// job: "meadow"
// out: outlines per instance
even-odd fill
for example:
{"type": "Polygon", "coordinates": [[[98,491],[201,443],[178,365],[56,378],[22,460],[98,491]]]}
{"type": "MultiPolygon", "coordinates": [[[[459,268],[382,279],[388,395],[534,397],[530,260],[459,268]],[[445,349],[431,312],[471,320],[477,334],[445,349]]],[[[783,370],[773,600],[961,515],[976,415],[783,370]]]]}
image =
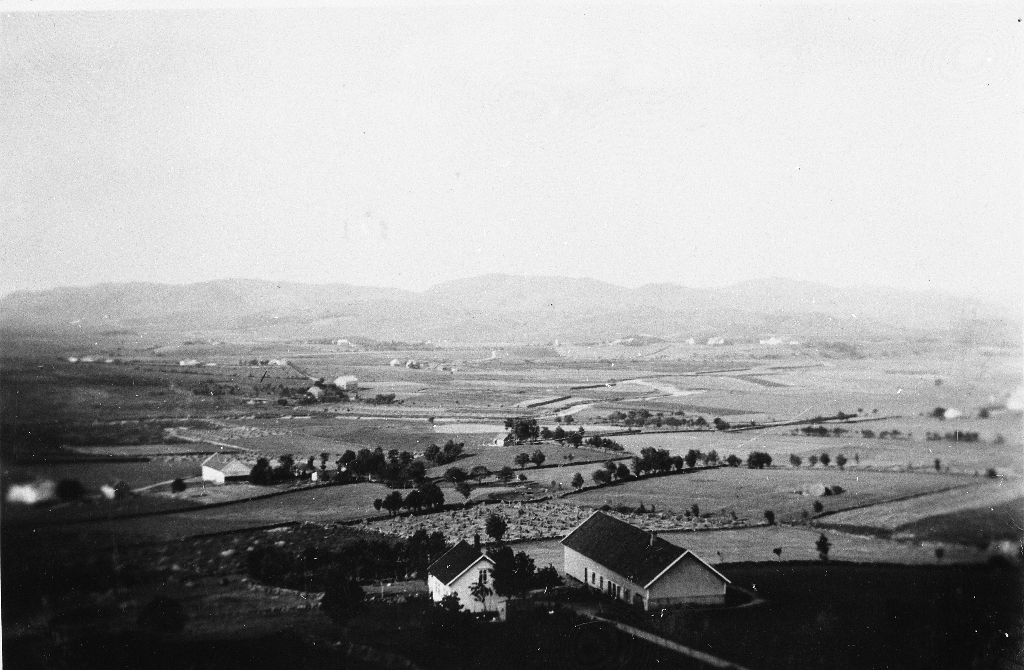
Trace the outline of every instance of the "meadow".
{"type": "Polygon", "coordinates": [[[797,469],[784,468],[754,469],[725,467],[630,481],[566,496],[562,500],[568,504],[594,506],[608,505],[651,506],[672,513],[680,513],[696,504],[702,514],[719,515],[736,514],[739,518],[759,522],[765,510],[772,510],[779,521],[801,521],[805,514],[814,515],[813,503],[818,500],[826,512],[876,504],[899,497],[920,494],[965,486],[979,480],[975,478],[940,474],[916,474],[847,470],[835,468],[797,469]],[[802,495],[798,492],[819,483],[828,487],[839,486],[844,490],[841,494],[825,496],[802,495]]]}

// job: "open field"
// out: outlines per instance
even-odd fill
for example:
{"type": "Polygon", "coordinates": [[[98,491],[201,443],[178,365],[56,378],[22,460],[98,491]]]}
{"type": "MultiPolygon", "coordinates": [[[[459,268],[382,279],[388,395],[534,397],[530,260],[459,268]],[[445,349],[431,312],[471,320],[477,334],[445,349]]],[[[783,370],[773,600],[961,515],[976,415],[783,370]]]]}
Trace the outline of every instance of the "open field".
{"type": "Polygon", "coordinates": [[[836,468],[812,471],[792,469],[777,469],[753,470],[745,468],[718,468],[660,477],[648,478],[596,489],[565,497],[563,501],[576,505],[598,506],[603,505],[654,505],[660,510],[680,512],[697,503],[702,514],[727,515],[734,513],[742,519],[761,521],[765,509],[774,511],[779,521],[800,521],[804,512],[812,513],[813,501],[819,500],[827,511],[875,504],[898,497],[964,486],[977,482],[976,478],[933,474],[912,474],[857,471],[841,471],[836,468]],[[845,489],[842,494],[818,497],[796,493],[818,482],[830,487],[838,485],[845,489]]]}
{"type": "Polygon", "coordinates": [[[978,478],[962,488],[922,496],[910,499],[880,504],[873,507],[830,514],[821,520],[829,525],[879,529],[887,531],[892,531],[932,516],[948,514],[961,510],[988,508],[1007,503],[1024,495],[1020,479],[996,479],[978,478]]]}
{"type": "Polygon", "coordinates": [[[482,465],[494,472],[506,466],[513,468],[518,476],[521,472],[531,479],[544,482],[548,481],[551,468],[537,468],[530,464],[521,470],[514,464],[514,458],[521,453],[533,454],[538,449],[545,454],[544,466],[569,462],[569,458],[576,460],[598,460],[610,458],[607,451],[584,448],[575,448],[554,443],[513,445],[505,446],[471,446],[467,443],[465,452],[467,456],[447,465],[436,466],[428,469],[428,476],[441,476],[449,468],[455,466],[468,470],[476,466],[482,465]]]}
{"type": "Polygon", "coordinates": [[[951,542],[984,546],[994,540],[1008,543],[1007,548],[1019,546],[1024,539],[1024,498],[1017,498],[1008,502],[994,504],[990,506],[958,510],[944,514],[931,515],[899,527],[893,535],[896,539],[909,538],[919,539],[923,538],[936,541],[951,542]]]}

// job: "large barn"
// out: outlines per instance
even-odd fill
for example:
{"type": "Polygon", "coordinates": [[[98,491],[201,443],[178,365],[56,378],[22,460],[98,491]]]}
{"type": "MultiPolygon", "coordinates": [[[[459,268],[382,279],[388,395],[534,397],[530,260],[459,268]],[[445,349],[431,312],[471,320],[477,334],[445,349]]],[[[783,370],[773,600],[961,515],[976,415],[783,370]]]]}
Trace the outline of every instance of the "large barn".
{"type": "Polygon", "coordinates": [[[493,560],[465,541],[461,541],[428,567],[427,583],[433,601],[440,602],[446,595],[457,594],[463,609],[472,612],[496,612],[499,618],[504,620],[506,616],[506,599],[493,593],[492,576],[495,565],[493,560]],[[476,599],[472,591],[474,585],[480,583],[484,585],[492,592],[481,601],[476,599]]]}
{"type": "Polygon", "coordinates": [[[648,610],[684,603],[715,604],[724,603],[728,579],[692,552],[598,510],[562,540],[565,574],[595,589],[648,610]]]}
{"type": "Polygon", "coordinates": [[[223,484],[233,481],[246,481],[250,474],[251,468],[237,459],[222,453],[216,453],[202,462],[202,479],[216,484],[223,484]]]}

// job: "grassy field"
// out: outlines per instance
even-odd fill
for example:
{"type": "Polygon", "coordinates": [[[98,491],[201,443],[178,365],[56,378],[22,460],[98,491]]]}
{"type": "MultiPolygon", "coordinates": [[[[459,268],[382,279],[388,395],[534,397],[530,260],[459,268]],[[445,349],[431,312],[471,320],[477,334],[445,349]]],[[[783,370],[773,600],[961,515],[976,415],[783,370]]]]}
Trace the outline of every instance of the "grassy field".
{"type": "Polygon", "coordinates": [[[468,471],[473,467],[481,465],[489,468],[492,472],[508,466],[516,470],[516,474],[522,473],[534,481],[547,482],[559,476],[555,472],[563,470],[563,468],[536,468],[531,464],[520,470],[514,463],[515,456],[524,452],[530,454],[539,449],[547,456],[543,465],[568,463],[571,456],[573,460],[592,460],[610,458],[609,453],[604,451],[584,448],[575,448],[552,443],[536,445],[485,446],[470,447],[467,442],[466,452],[467,456],[453,463],[428,469],[428,475],[433,477],[440,476],[450,467],[457,466],[468,471]]]}
{"type": "Polygon", "coordinates": [[[967,487],[941,492],[906,500],[885,503],[868,508],[841,512],[824,517],[821,522],[837,526],[876,528],[887,531],[892,531],[932,516],[948,514],[967,509],[988,508],[1007,503],[1024,495],[1020,479],[1002,479],[972,478],[967,487]]]}
{"type": "Polygon", "coordinates": [[[653,504],[659,509],[681,512],[698,503],[702,514],[720,515],[734,513],[742,519],[761,521],[764,510],[774,510],[778,521],[799,520],[803,511],[811,512],[814,500],[820,500],[826,510],[839,510],[857,506],[880,503],[897,497],[940,490],[972,483],[974,478],[932,474],[913,474],[854,471],[841,471],[834,467],[824,470],[722,468],[676,475],[644,479],[592,490],[566,497],[563,501],[576,505],[600,506],[604,504],[637,506],[642,502],[648,507],[653,504]],[[818,498],[794,493],[815,482],[844,488],[843,494],[818,498]]]}
{"type": "Polygon", "coordinates": [[[899,527],[893,535],[898,538],[910,538],[978,545],[983,546],[993,540],[1006,541],[1018,546],[1024,539],[1024,498],[1017,498],[1011,501],[978,508],[964,509],[944,514],[929,516],[899,527]]]}

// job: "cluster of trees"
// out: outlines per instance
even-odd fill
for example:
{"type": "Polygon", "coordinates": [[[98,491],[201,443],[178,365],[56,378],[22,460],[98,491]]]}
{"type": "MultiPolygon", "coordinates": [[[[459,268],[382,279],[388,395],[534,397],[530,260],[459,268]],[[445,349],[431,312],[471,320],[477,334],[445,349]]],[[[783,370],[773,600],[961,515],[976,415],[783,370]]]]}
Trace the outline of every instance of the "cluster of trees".
{"type": "Polygon", "coordinates": [[[435,482],[424,482],[417,488],[410,491],[404,496],[398,491],[393,491],[383,498],[375,499],[373,505],[377,511],[383,509],[391,515],[397,514],[403,509],[416,513],[420,513],[425,509],[429,511],[439,509],[444,505],[445,501],[443,492],[435,482]]]}
{"type": "Polygon", "coordinates": [[[728,430],[731,426],[729,423],[718,417],[716,417],[713,421],[714,428],[721,431],[728,430]]]}
{"type": "Polygon", "coordinates": [[[397,580],[414,577],[425,578],[427,567],[449,549],[442,533],[438,531],[429,534],[421,528],[407,540],[395,539],[359,539],[333,548],[314,544],[277,546],[273,545],[258,545],[247,555],[246,570],[249,577],[262,583],[297,590],[324,591],[329,579],[341,577],[360,583],[381,579],[397,580]]]}
{"type": "MultiPolygon", "coordinates": [[[[823,452],[820,456],[816,455],[812,455],[808,457],[808,461],[811,467],[815,466],[820,462],[823,466],[828,467],[832,461],[831,457],[827,452],[823,452]]],[[[840,469],[844,469],[845,465],[848,463],[848,459],[845,455],[840,453],[836,457],[835,462],[840,469]]],[[[789,459],[791,465],[795,467],[800,467],[804,460],[799,456],[794,454],[790,454],[789,459]]],[[[857,464],[860,462],[859,453],[855,453],[854,459],[857,464]]]]}
{"type": "Polygon", "coordinates": [[[747,466],[751,469],[762,469],[766,467],[770,467],[772,463],[772,457],[767,452],[753,451],[749,453],[747,460],[747,466]]]}
{"type": "Polygon", "coordinates": [[[546,456],[541,449],[537,449],[531,454],[522,451],[514,457],[514,462],[520,469],[525,468],[527,464],[532,463],[539,468],[546,460],[546,456]]]}
{"type": "Polygon", "coordinates": [[[621,452],[625,450],[623,446],[617,442],[611,439],[598,436],[592,436],[585,441],[588,446],[598,449],[602,449],[610,451],[621,452]]]}
{"type": "Polygon", "coordinates": [[[584,426],[579,426],[576,431],[567,431],[561,426],[557,426],[554,430],[544,427],[540,429],[539,435],[541,439],[552,439],[564,444],[568,443],[572,446],[577,447],[582,444],[585,431],[584,426]]]}
{"type": "Polygon", "coordinates": [[[944,441],[973,443],[979,441],[980,437],[978,432],[969,432],[956,430],[942,434],[930,432],[926,433],[926,440],[931,441],[944,441]]]}
{"type": "Polygon", "coordinates": [[[450,463],[458,459],[463,453],[464,447],[464,443],[456,443],[450,439],[442,447],[432,444],[425,450],[424,455],[427,460],[438,465],[442,465],[450,463]]]}
{"type": "Polygon", "coordinates": [[[505,419],[504,426],[506,429],[510,430],[516,443],[521,443],[536,440],[540,437],[540,429],[535,418],[511,417],[505,419]]]}
{"type": "Polygon", "coordinates": [[[278,462],[277,466],[271,466],[269,460],[263,457],[259,458],[251,470],[249,479],[250,483],[261,485],[268,485],[290,480],[295,477],[294,467],[295,463],[294,457],[289,454],[284,454],[278,457],[278,462]]]}
{"type": "Polygon", "coordinates": [[[666,416],[661,412],[654,414],[645,409],[637,409],[625,412],[619,411],[612,412],[606,419],[609,423],[631,427],[638,427],[647,426],[660,427],[664,426],[675,427],[687,426],[691,427],[704,428],[708,426],[707,422],[702,416],[686,417],[685,412],[680,411],[666,416]]]}
{"type": "MultiPolygon", "coordinates": [[[[693,469],[699,463],[709,466],[719,464],[719,456],[715,450],[705,453],[699,450],[690,449],[685,456],[672,455],[668,450],[648,447],[641,450],[640,455],[631,459],[632,470],[623,463],[607,462],[599,469],[594,471],[591,476],[596,485],[603,485],[632,478],[639,478],[651,474],[683,470],[684,466],[693,469]]],[[[577,490],[584,485],[583,477],[578,474],[570,481],[577,490]]],[[[725,462],[732,467],[738,466],[742,461],[734,455],[730,455],[725,462]]]]}
{"type": "MultiPolygon", "coordinates": [[[[634,477],[625,463],[616,463],[612,461],[604,463],[602,468],[595,470],[592,474],[592,478],[595,483],[599,485],[605,485],[614,480],[619,481],[634,477]]],[[[582,487],[583,483],[583,477],[577,472],[572,481],[572,485],[577,489],[582,487]]]]}
{"type": "Polygon", "coordinates": [[[404,488],[421,485],[426,479],[426,464],[421,460],[417,460],[411,452],[392,449],[385,453],[381,447],[372,450],[364,448],[356,452],[347,449],[338,460],[339,471],[344,470],[349,480],[372,479],[380,481],[393,488],[404,488]]]}
{"type": "Polygon", "coordinates": [[[365,404],[378,405],[390,405],[396,403],[396,396],[393,392],[389,394],[377,394],[373,397],[365,400],[365,404]]]}
{"type": "Polygon", "coordinates": [[[495,567],[493,573],[493,586],[495,593],[501,596],[508,597],[518,596],[523,598],[527,592],[533,589],[557,586],[562,584],[556,569],[550,565],[538,570],[532,558],[524,552],[515,553],[508,545],[501,545],[487,554],[495,561],[495,567]]]}
{"type": "Polygon", "coordinates": [[[887,431],[882,431],[876,434],[875,431],[869,429],[865,429],[860,431],[863,438],[870,439],[876,438],[881,439],[900,439],[904,437],[908,439],[912,438],[912,433],[902,433],[899,429],[895,429],[887,431]]]}

